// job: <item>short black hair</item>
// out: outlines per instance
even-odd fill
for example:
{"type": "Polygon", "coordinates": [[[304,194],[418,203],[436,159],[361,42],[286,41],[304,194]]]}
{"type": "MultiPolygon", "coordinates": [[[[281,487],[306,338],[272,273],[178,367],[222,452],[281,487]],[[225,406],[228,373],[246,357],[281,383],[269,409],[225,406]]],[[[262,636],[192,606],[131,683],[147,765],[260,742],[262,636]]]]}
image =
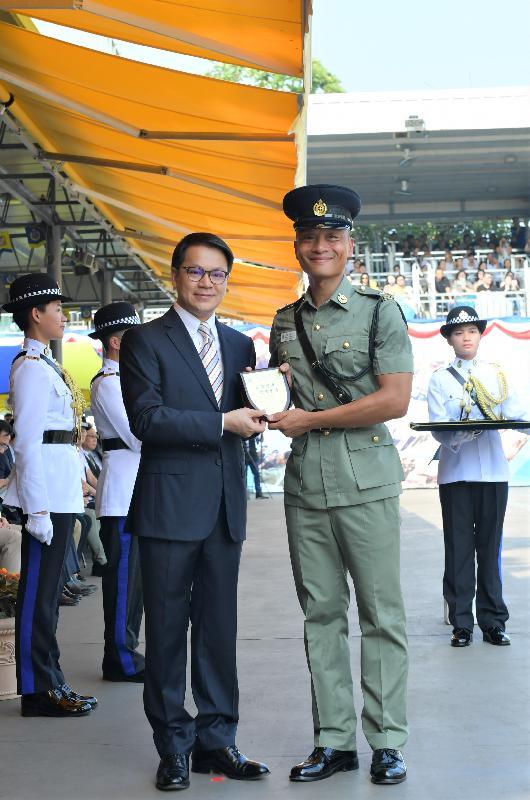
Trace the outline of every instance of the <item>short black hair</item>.
{"type": "Polygon", "coordinates": [[[45,312],[48,302],[34,306],[14,311],[12,314],[14,323],[16,324],[21,331],[26,332],[30,326],[31,322],[31,312],[33,308],[37,308],[41,313],[45,312]]]}
{"type": "Polygon", "coordinates": [[[186,253],[189,247],[196,246],[203,246],[217,249],[222,252],[226,260],[229,272],[231,271],[234,259],[234,254],[226,242],[215,234],[203,232],[195,232],[185,236],[176,246],[173,253],[171,265],[172,269],[178,270],[184,261],[186,253]]]}
{"type": "Polygon", "coordinates": [[[4,420],[0,420],[0,433],[8,433],[11,437],[13,434],[13,430],[12,426],[8,421],[4,420]]]}

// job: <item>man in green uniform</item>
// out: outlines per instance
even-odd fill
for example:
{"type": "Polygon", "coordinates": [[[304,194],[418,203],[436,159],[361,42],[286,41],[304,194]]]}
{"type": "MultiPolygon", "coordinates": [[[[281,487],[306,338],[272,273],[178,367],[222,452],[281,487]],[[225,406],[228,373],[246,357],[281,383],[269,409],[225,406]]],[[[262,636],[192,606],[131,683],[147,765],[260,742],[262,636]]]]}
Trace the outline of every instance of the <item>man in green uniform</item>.
{"type": "Polygon", "coordinates": [[[399,497],[403,475],[400,460],[384,421],[404,416],[410,399],[413,365],[407,326],[393,298],[367,286],[352,286],[344,274],[347,258],[352,255],[351,223],[360,210],[360,197],[351,190],[334,186],[303,186],[286,194],[283,211],[294,221],[296,256],[309,281],[309,288],[298,302],[277,311],[270,337],[271,366],[280,366],[290,380],[295,408],[272,417],[269,427],[293,438],[284,484],[285,509],[292,566],[299,601],[305,616],[305,643],[312,688],[315,747],[309,758],[291,769],[291,781],[311,781],[326,778],[338,771],[357,769],[356,728],[348,638],[349,572],[355,588],[361,632],[361,682],[364,700],[361,725],[373,752],[371,774],[373,783],[398,783],[406,778],[406,768],[400,750],[407,738],[406,704],[407,648],[404,611],[400,585],[400,538],[399,497]]]}

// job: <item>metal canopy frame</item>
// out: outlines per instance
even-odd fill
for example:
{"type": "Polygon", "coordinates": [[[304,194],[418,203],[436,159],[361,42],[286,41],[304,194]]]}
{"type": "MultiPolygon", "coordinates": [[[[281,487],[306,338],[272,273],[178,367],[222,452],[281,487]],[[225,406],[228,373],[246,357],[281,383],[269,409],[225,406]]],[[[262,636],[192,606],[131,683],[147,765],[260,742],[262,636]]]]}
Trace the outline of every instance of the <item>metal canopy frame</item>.
{"type": "Polygon", "coordinates": [[[147,265],[138,252],[124,237],[128,231],[118,231],[107,221],[85,195],[72,190],[70,181],[57,163],[42,158],[40,148],[33,143],[17,121],[6,108],[8,101],[0,106],[0,232],[7,231],[12,241],[13,251],[0,254],[0,280],[10,278],[14,273],[35,270],[52,270],[53,253],[49,244],[54,231],[58,241],[55,258],[58,262],[66,294],[76,298],[74,306],[96,306],[114,299],[124,298],[137,304],[141,309],[166,305],[174,299],[173,293],[147,265]],[[25,231],[26,225],[44,223],[48,234],[46,247],[29,247],[25,231]],[[93,255],[98,270],[81,276],[75,273],[75,252],[93,255]]]}

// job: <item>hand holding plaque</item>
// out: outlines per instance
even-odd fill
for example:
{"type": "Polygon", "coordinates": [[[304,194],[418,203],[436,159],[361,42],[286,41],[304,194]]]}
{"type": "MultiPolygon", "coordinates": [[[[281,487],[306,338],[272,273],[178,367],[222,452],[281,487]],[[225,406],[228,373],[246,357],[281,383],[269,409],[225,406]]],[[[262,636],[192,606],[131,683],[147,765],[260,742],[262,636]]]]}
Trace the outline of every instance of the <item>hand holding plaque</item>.
{"type": "Polygon", "coordinates": [[[252,408],[265,410],[267,416],[285,411],[289,408],[291,402],[289,385],[285,374],[277,368],[268,368],[239,373],[246,402],[252,408]]]}

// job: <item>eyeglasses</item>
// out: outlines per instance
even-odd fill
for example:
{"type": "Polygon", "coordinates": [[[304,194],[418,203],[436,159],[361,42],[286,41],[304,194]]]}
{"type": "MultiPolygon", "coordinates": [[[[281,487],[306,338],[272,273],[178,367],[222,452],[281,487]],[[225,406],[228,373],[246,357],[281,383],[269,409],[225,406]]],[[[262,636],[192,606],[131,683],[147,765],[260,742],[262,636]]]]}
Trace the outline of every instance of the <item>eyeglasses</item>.
{"type": "Polygon", "coordinates": [[[213,285],[222,285],[226,280],[229,273],[220,269],[210,270],[206,270],[201,267],[182,267],[186,272],[189,279],[193,282],[198,282],[206,275],[208,275],[213,285]]]}

